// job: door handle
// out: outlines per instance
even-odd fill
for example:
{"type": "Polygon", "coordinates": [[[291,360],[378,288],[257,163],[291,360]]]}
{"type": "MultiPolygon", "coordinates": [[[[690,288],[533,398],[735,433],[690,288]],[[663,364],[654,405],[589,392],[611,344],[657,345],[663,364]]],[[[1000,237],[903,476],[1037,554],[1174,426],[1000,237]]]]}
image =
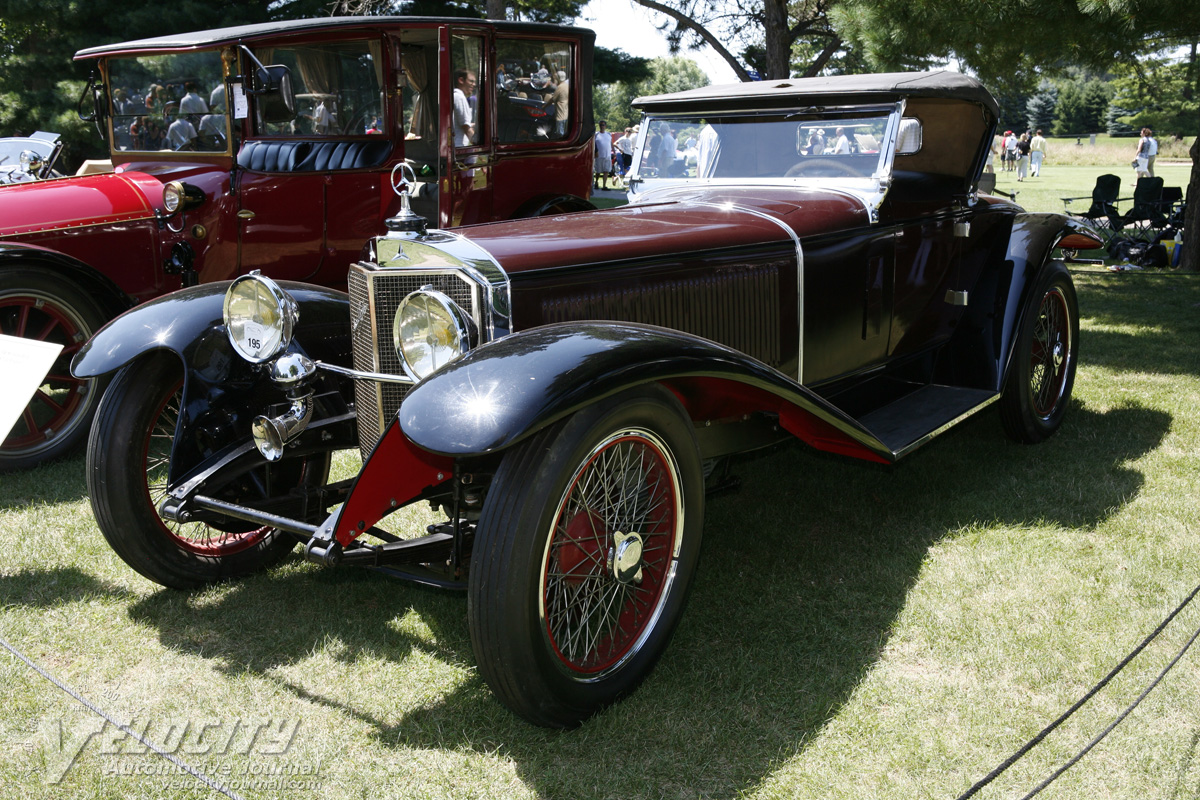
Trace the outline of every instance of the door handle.
{"type": "Polygon", "coordinates": [[[246,220],[251,220],[255,218],[256,214],[251,210],[247,209],[243,209],[238,211],[236,215],[239,219],[246,220]]]}

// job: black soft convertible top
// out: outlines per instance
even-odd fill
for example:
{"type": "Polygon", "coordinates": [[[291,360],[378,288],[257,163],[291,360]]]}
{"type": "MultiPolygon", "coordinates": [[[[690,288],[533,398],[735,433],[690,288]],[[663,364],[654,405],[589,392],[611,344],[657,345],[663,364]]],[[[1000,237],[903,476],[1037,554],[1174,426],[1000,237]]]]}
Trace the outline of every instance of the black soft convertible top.
{"type": "Polygon", "coordinates": [[[827,103],[840,99],[857,102],[896,99],[900,97],[925,97],[957,99],[982,105],[997,117],[999,112],[998,103],[983,85],[970,76],[950,71],[891,73],[785,79],[709,86],[681,92],[636,98],[632,105],[646,111],[662,113],[683,112],[719,105],[723,108],[752,109],[770,109],[794,106],[798,98],[815,98],[827,103]]]}

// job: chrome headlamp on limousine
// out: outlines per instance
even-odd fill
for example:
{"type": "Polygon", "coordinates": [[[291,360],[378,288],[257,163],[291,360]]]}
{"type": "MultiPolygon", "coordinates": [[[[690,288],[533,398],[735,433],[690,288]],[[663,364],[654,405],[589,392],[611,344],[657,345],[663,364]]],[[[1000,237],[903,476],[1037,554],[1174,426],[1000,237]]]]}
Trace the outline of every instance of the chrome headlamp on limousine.
{"type": "Polygon", "coordinates": [[[274,461],[282,457],[284,446],[303,430],[311,416],[311,393],[305,388],[316,369],[326,369],[354,377],[359,444],[364,455],[369,453],[411,387],[479,345],[510,333],[508,279],[489,254],[462,237],[441,231],[396,230],[370,241],[364,248],[363,260],[351,266],[348,277],[353,348],[353,369],[312,361],[288,351],[298,316],[297,305],[290,295],[272,280],[255,272],[236,279],[227,290],[223,316],[233,349],[252,364],[270,363],[272,381],[286,390],[293,406],[283,416],[256,418],[253,425],[255,443],[264,457],[274,461]]]}

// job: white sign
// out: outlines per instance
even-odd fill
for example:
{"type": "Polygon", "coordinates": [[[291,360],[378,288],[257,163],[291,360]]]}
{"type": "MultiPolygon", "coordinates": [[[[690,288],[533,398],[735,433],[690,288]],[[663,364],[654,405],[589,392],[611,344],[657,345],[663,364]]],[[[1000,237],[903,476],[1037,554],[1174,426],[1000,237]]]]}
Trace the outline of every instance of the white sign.
{"type": "Polygon", "coordinates": [[[235,82],[231,84],[233,102],[232,106],[234,113],[234,119],[246,119],[248,116],[248,102],[247,95],[241,82],[235,82]]]}
{"type": "Polygon", "coordinates": [[[0,335],[0,375],[4,376],[3,386],[0,390],[0,440],[7,437],[47,375],[63,346],[58,344],[4,335],[0,335]]]}

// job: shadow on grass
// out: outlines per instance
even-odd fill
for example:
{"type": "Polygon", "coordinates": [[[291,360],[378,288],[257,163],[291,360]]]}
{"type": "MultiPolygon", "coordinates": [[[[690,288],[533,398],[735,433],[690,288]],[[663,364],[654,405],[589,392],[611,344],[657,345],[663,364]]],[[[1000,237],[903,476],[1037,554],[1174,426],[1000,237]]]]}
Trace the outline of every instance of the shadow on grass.
{"type": "Polygon", "coordinates": [[[1132,274],[1078,273],[1074,275],[1080,295],[1080,312],[1084,320],[1106,328],[1087,330],[1081,337],[1083,362],[1088,366],[1099,366],[1115,371],[1152,372],[1167,375],[1200,375],[1200,352],[1195,345],[1200,339],[1200,277],[1194,274],[1155,270],[1132,274]]]}
{"type": "Polygon", "coordinates": [[[60,567],[51,569],[26,569],[9,574],[0,575],[0,607],[17,606],[44,609],[73,603],[100,596],[106,596],[131,600],[137,596],[128,590],[108,584],[74,567],[60,567]]]}
{"type": "MultiPolygon", "coordinates": [[[[657,669],[638,692],[569,733],[537,730],[506,713],[477,678],[469,679],[425,706],[385,721],[342,700],[336,686],[319,693],[267,675],[290,691],[368,724],[382,747],[448,748],[505,756],[539,797],[733,796],[755,787],[838,714],[879,654],[933,544],[968,526],[997,524],[1092,529],[1140,492],[1144,476],[1125,465],[1158,446],[1171,424],[1168,414],[1134,407],[1098,414],[1076,403],[1063,431],[1042,446],[1018,446],[1004,439],[995,413],[985,413],[893,468],[879,468],[790,447],[741,463],[742,490],[709,501],[703,556],[683,623],[657,669]]],[[[159,592],[131,606],[131,617],[156,627],[164,644],[220,663],[224,670],[265,674],[272,668],[302,660],[329,638],[340,644],[323,648],[348,661],[367,654],[386,663],[381,673],[360,675],[386,695],[390,682],[414,680],[400,664],[416,650],[457,666],[473,663],[462,596],[424,590],[369,573],[284,569],[209,595],[159,592]],[[433,635],[409,635],[393,622],[412,611],[433,635]]]]}

